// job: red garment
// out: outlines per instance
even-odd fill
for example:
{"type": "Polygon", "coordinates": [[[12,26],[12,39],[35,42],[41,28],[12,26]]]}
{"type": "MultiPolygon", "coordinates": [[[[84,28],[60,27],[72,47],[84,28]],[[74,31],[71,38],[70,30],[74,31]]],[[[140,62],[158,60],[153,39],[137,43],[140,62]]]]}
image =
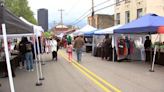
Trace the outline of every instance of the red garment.
{"type": "Polygon", "coordinates": [[[121,41],[117,42],[118,44],[118,56],[125,55],[127,50],[126,51],[125,41],[122,39],[119,40],[121,41]]]}

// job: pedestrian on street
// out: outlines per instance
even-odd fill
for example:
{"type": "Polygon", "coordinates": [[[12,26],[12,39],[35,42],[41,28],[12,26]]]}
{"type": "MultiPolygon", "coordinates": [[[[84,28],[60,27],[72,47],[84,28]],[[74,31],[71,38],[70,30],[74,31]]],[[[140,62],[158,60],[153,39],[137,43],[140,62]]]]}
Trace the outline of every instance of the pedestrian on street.
{"type": "Polygon", "coordinates": [[[55,37],[53,37],[50,41],[51,50],[52,54],[52,60],[58,61],[57,60],[57,42],[55,37]]]}
{"type": "Polygon", "coordinates": [[[74,45],[74,47],[76,51],[77,57],[77,61],[80,62],[81,61],[82,53],[82,48],[84,44],[84,40],[82,36],[83,35],[79,35],[75,40],[74,45]]]}
{"type": "Polygon", "coordinates": [[[72,37],[69,35],[68,34],[66,38],[67,40],[67,45],[71,43],[72,41],[72,37]]]}
{"type": "Polygon", "coordinates": [[[19,44],[18,51],[19,49],[19,54],[21,58],[20,62],[19,63],[19,68],[22,69],[25,65],[25,48],[26,50],[25,43],[25,37],[22,37],[22,38],[19,44]]]}
{"type": "Polygon", "coordinates": [[[29,71],[33,71],[33,46],[32,42],[30,42],[27,38],[27,37],[24,38],[25,44],[24,42],[25,46],[25,55],[26,69],[29,71]]]}
{"type": "Polygon", "coordinates": [[[72,59],[72,55],[73,47],[70,41],[67,46],[67,50],[69,62],[71,62],[72,59]]]}

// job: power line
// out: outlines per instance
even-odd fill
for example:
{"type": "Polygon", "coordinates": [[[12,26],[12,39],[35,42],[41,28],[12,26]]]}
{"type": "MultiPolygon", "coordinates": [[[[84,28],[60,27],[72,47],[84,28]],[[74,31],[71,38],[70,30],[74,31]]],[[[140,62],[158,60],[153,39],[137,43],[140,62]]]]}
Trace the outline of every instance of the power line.
{"type": "Polygon", "coordinates": [[[111,0],[107,0],[94,6],[95,7],[97,7],[103,4],[105,4],[105,3],[110,1],[111,0]]]}
{"type": "Polygon", "coordinates": [[[77,21],[78,22],[73,23],[73,25],[75,25],[79,23],[88,16],[90,15],[90,13],[86,15],[87,16],[81,17],[83,18],[77,21]]]}
{"type": "MultiPolygon", "coordinates": [[[[73,22],[70,24],[74,24],[77,20],[78,21],[82,18],[83,20],[83,16],[87,17],[85,16],[88,12],[89,14],[89,12],[91,9],[91,8],[84,13],[82,14],[84,15],[82,15],[73,22]]],[[[87,14],[87,16],[88,16],[88,15],[87,14]]]]}
{"type": "Polygon", "coordinates": [[[117,2],[107,6],[103,7],[99,9],[95,10],[95,12],[97,12],[106,8],[111,7],[118,4],[119,3],[124,2],[122,1],[126,1],[124,0],[117,2]]]}
{"type": "MultiPolygon", "coordinates": [[[[107,6],[103,7],[94,11],[94,13],[109,7],[111,7],[120,3],[123,2],[124,0],[115,3],[107,6]]],[[[83,14],[83,16],[81,16],[80,18],[76,19],[75,23],[73,22],[73,25],[75,25],[81,22],[82,20],[86,18],[89,14],[87,16],[84,16],[85,15],[85,13],[83,14]],[[82,19],[80,19],[82,17],[82,19]],[[76,22],[76,21],[78,21],[76,22]],[[84,16],[84,17],[83,17],[84,16]],[[79,20],[80,19],[80,20],[79,20]]],[[[96,7],[102,4],[101,3],[97,5],[96,5],[96,7]]],[[[89,11],[86,12],[89,12],[93,8],[89,9],[89,11]]],[[[102,3],[105,3],[105,1],[103,2],[102,3]]],[[[95,6],[94,6],[95,7],[95,6]]]]}
{"type": "Polygon", "coordinates": [[[66,14],[67,14],[67,16],[71,13],[71,9],[72,11],[75,7],[76,6],[78,5],[80,0],[78,0],[74,3],[73,4],[72,6],[66,14]]]}
{"type": "MultiPolygon", "coordinates": [[[[96,6],[93,7],[92,5],[92,8],[89,9],[89,10],[86,11],[85,13],[83,13],[83,15],[80,16],[79,18],[77,18],[75,21],[69,24],[76,24],[79,23],[79,21],[82,21],[83,19],[89,15],[85,16],[88,12],[91,11],[92,8],[97,7],[111,0],[108,0],[96,5],[96,6]],[[83,17],[84,15],[85,17],[83,17]],[[76,22],[77,20],[78,22],[76,22]],[[81,19],[82,18],[82,20],[81,19]]],[[[93,13],[93,10],[92,13],[93,13]]],[[[93,14],[92,14],[93,15],[93,14]]]]}

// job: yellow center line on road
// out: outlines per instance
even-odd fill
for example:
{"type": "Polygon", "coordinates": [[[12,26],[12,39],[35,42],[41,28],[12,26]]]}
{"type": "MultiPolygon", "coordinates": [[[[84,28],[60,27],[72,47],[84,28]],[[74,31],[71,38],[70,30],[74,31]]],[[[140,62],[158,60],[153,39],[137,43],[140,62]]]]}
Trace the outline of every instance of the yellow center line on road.
{"type": "MultiPolygon", "coordinates": [[[[88,74],[78,66],[76,64],[72,63],[72,65],[85,75],[90,79],[102,89],[106,92],[112,92],[110,90],[103,85],[98,81],[88,74]]],[[[68,61],[70,60],[63,54],[64,53],[59,52],[61,56],[67,60],[68,61]]]]}
{"type": "MultiPolygon", "coordinates": [[[[105,80],[95,74],[80,64],[75,61],[77,60],[72,59],[73,63],[74,63],[86,71],[91,75],[97,79],[98,80],[105,84],[116,92],[122,92],[122,91],[115,87],[111,84],[105,80]]],[[[64,53],[63,51],[62,53],[64,53]]],[[[66,56],[66,55],[65,54],[65,56],[66,56]]]]}

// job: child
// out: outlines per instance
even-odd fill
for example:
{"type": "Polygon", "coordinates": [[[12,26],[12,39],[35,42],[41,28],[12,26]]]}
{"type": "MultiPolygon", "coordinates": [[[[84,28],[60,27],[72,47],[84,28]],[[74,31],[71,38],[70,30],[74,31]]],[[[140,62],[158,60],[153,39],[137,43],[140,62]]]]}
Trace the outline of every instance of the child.
{"type": "Polygon", "coordinates": [[[67,48],[67,50],[69,62],[71,62],[72,56],[72,51],[73,47],[71,43],[68,43],[67,48]]]}

